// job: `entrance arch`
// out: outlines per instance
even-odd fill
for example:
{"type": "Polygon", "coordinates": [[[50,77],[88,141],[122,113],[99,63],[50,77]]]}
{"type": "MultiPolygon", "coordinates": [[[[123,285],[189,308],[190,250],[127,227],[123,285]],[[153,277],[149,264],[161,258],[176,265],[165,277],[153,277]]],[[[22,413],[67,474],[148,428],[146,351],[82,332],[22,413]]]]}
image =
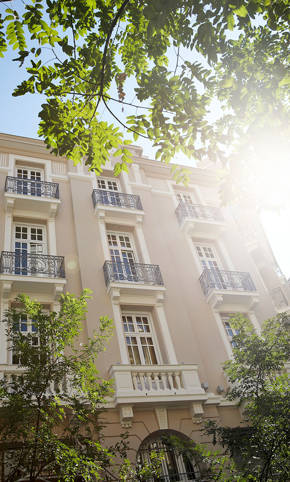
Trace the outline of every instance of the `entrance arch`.
{"type": "Polygon", "coordinates": [[[142,441],[137,454],[137,462],[140,466],[150,462],[150,453],[153,451],[159,453],[163,453],[164,457],[161,464],[161,473],[158,477],[158,479],[153,476],[146,479],[146,482],[155,482],[155,480],[166,482],[188,482],[200,480],[200,471],[197,463],[189,449],[185,446],[193,441],[190,438],[179,432],[172,430],[160,430],[151,434],[142,441]]]}

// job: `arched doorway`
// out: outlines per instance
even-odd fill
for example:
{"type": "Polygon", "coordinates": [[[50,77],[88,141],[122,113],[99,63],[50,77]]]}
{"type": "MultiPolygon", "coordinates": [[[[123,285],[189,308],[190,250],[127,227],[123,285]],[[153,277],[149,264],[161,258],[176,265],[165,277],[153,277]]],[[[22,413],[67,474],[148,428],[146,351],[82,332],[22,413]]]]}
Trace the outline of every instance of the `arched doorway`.
{"type": "Polygon", "coordinates": [[[161,464],[161,474],[157,477],[152,476],[146,479],[146,482],[153,482],[157,481],[168,482],[187,482],[200,480],[200,471],[197,463],[188,447],[193,443],[188,437],[181,433],[173,430],[160,430],[147,437],[140,445],[137,455],[137,462],[140,466],[150,462],[150,453],[155,452],[162,453],[164,458],[161,464]]]}

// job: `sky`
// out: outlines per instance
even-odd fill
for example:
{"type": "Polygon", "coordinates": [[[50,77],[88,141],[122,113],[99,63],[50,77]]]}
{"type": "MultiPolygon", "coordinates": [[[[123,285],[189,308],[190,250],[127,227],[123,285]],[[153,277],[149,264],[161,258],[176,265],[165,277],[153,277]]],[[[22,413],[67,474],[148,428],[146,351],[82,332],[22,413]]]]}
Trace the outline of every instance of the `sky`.
{"type": "MultiPolygon", "coordinates": [[[[15,52],[11,51],[4,58],[0,58],[0,132],[14,135],[38,138],[37,132],[38,128],[38,114],[41,105],[44,101],[44,96],[37,94],[30,94],[20,97],[12,97],[12,93],[15,86],[25,78],[25,72],[19,68],[17,63],[12,61],[15,56],[15,52]]],[[[283,208],[279,211],[264,211],[261,216],[264,228],[281,269],[288,279],[290,276],[290,257],[289,253],[290,239],[290,196],[284,200],[283,208]]],[[[142,146],[144,154],[151,158],[154,157],[154,150],[150,142],[139,138],[137,144],[142,146]]],[[[173,161],[180,164],[193,165],[194,161],[181,157],[173,161]]],[[[290,167],[288,172],[281,176],[289,182],[290,174],[290,167]]],[[[114,119],[109,119],[106,113],[101,111],[100,115],[105,119],[111,121],[114,119]]],[[[277,183],[277,194],[279,191],[279,186],[277,183]]],[[[275,168],[275,160],[273,160],[273,165],[275,168]]],[[[128,99],[129,102],[134,99],[128,99]]]]}

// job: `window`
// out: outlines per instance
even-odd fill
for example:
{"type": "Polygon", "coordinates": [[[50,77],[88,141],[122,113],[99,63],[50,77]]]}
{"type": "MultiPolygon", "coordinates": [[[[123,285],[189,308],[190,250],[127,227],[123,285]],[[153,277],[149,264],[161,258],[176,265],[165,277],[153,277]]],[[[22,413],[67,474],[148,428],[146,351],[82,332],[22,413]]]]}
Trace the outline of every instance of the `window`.
{"type": "Polygon", "coordinates": [[[135,365],[153,365],[158,364],[158,359],[155,338],[153,331],[153,327],[150,318],[148,314],[123,314],[122,317],[123,330],[127,348],[130,364],[135,365]]]}
{"type": "Polygon", "coordinates": [[[20,194],[36,196],[41,196],[41,182],[43,179],[43,172],[41,169],[37,169],[25,167],[18,167],[16,172],[17,176],[17,193],[20,194]]]}
{"type": "MultiPolygon", "coordinates": [[[[20,331],[24,336],[28,336],[29,337],[29,341],[32,346],[38,347],[39,345],[39,337],[37,333],[37,329],[35,325],[34,321],[27,318],[27,315],[23,314],[21,314],[21,316],[18,322],[15,326],[15,330],[20,331]]],[[[13,348],[12,353],[12,364],[17,364],[21,363],[20,357],[18,353],[13,348]]]]}
{"type": "Polygon", "coordinates": [[[217,255],[213,246],[209,244],[196,244],[195,242],[195,247],[197,252],[200,263],[203,269],[219,269],[221,266],[220,260],[219,260],[217,255]]]}
{"type": "Polygon", "coordinates": [[[176,194],[176,198],[178,202],[183,202],[187,204],[194,204],[194,202],[191,194],[190,193],[182,192],[177,192],[176,194]]]}
{"type": "Polygon", "coordinates": [[[117,181],[112,179],[104,178],[98,178],[97,181],[98,188],[103,190],[114,191],[119,191],[119,186],[117,181]]]}
{"type": "Polygon", "coordinates": [[[234,341],[232,339],[234,338],[232,337],[236,335],[240,332],[234,328],[230,320],[234,317],[234,314],[222,313],[221,312],[220,317],[221,319],[228,338],[230,342],[232,347],[236,347],[236,345],[234,341]]]}
{"type": "Polygon", "coordinates": [[[133,281],[137,281],[137,276],[135,264],[137,260],[133,243],[133,240],[129,233],[120,233],[108,232],[107,237],[113,269],[114,275],[116,280],[120,281],[124,280],[133,281]]]}
{"type": "Polygon", "coordinates": [[[45,227],[38,225],[28,225],[16,224],[14,227],[14,237],[15,259],[15,274],[26,275],[30,273],[36,273],[41,267],[41,259],[30,255],[41,255],[47,253],[47,248],[45,227]]]}
{"type": "MultiPolygon", "coordinates": [[[[186,450],[178,449],[171,444],[169,438],[172,434],[176,439],[176,433],[168,430],[164,435],[151,436],[148,441],[142,443],[138,452],[137,459],[138,464],[143,465],[150,462],[150,454],[152,451],[163,454],[164,458],[161,464],[161,474],[158,476],[158,480],[164,482],[187,482],[199,479],[199,470],[197,465],[193,459],[186,450]]],[[[155,482],[156,478],[152,477],[148,477],[145,482],[155,482]]],[[[180,437],[181,441],[184,437],[180,437]]]]}
{"type": "Polygon", "coordinates": [[[97,181],[98,186],[99,190],[98,196],[99,196],[102,203],[102,204],[116,206],[122,206],[122,202],[121,197],[119,190],[119,185],[117,181],[112,179],[98,178],[97,181]]]}

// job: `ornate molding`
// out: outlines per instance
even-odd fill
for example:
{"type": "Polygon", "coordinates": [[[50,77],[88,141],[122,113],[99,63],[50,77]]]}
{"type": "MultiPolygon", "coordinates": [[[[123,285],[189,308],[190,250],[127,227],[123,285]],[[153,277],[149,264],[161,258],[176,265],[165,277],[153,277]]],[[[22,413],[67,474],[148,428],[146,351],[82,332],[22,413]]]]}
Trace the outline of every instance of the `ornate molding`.
{"type": "Polygon", "coordinates": [[[123,406],[121,407],[120,408],[120,421],[122,428],[131,428],[134,415],[132,406],[123,406]]]}

